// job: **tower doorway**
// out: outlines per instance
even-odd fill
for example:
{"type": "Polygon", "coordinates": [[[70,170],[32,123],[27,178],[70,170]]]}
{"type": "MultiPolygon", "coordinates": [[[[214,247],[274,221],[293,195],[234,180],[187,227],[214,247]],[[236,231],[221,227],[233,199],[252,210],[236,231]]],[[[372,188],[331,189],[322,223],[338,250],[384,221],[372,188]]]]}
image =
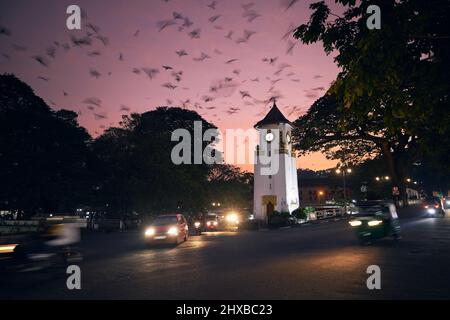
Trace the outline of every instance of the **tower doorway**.
{"type": "Polygon", "coordinates": [[[266,206],[266,212],[267,216],[271,216],[269,215],[273,214],[274,210],[274,204],[271,204],[273,203],[269,201],[266,206]]]}

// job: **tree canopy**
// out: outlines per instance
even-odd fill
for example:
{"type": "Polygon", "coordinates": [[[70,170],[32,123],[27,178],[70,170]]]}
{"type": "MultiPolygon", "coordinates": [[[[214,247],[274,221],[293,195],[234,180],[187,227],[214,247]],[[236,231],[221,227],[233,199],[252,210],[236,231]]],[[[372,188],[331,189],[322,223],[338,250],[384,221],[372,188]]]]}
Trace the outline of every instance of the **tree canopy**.
{"type": "MultiPolygon", "coordinates": [[[[314,10],[308,23],[300,25],[293,35],[306,44],[321,41],[327,54],[335,53],[335,60],[341,71],[325,96],[315,102],[308,113],[297,121],[296,146],[303,152],[322,150],[330,157],[340,159],[344,162],[359,162],[379,156],[384,158],[388,170],[404,195],[404,179],[414,164],[426,154],[438,158],[447,157],[449,147],[440,143],[449,140],[450,122],[448,94],[450,90],[449,70],[450,38],[448,33],[450,9],[447,1],[442,6],[430,5],[423,1],[394,0],[362,1],[337,0],[344,10],[342,15],[333,14],[324,1],[314,3],[309,7],[314,10]],[[370,30],[366,24],[368,16],[366,10],[369,5],[378,5],[381,10],[381,29],[370,30]]],[[[450,170],[448,161],[435,161],[441,165],[443,170],[450,170]]]]}
{"type": "MultiPolygon", "coordinates": [[[[203,131],[216,127],[193,111],[175,107],[160,107],[142,114],[134,113],[123,118],[119,126],[107,128],[99,137],[92,139],[85,129],[79,126],[76,113],[68,110],[52,110],[29,86],[12,75],[0,75],[0,181],[0,209],[16,210],[30,216],[39,212],[74,212],[76,208],[88,207],[95,211],[105,212],[109,217],[123,217],[132,213],[153,214],[177,210],[189,214],[202,212],[211,204],[211,199],[230,206],[247,206],[251,199],[251,187],[252,175],[229,165],[186,164],[176,165],[171,158],[171,149],[179,142],[171,141],[172,132],[177,129],[186,129],[194,139],[203,140],[194,136],[194,121],[201,121],[203,131]]],[[[209,142],[201,141],[202,151],[209,142]]]]}
{"type": "Polygon", "coordinates": [[[62,206],[70,207],[83,200],[84,190],[89,187],[89,175],[87,170],[88,160],[88,144],[91,138],[84,128],[78,126],[76,113],[66,110],[52,111],[42,99],[36,96],[31,88],[12,75],[2,75],[0,79],[0,169],[0,199],[7,208],[20,209],[34,214],[39,210],[55,210],[62,206]]]}

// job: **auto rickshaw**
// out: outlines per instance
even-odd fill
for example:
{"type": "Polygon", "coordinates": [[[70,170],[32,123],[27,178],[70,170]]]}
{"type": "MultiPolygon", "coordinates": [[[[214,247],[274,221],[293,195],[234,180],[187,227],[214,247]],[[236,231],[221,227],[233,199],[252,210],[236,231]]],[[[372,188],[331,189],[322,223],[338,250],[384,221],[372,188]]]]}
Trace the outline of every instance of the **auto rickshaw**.
{"type": "Polygon", "coordinates": [[[353,216],[355,217],[348,222],[356,232],[358,238],[361,244],[365,244],[370,243],[374,240],[387,237],[391,237],[395,240],[401,240],[401,232],[395,205],[392,203],[384,201],[368,201],[357,204],[357,213],[353,216]]]}

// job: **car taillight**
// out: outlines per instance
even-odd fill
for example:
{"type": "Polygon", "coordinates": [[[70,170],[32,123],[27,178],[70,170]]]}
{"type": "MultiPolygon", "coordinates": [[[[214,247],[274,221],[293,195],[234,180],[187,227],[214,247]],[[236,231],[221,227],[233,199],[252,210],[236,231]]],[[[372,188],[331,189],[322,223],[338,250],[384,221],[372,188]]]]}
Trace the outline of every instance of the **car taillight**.
{"type": "Polygon", "coordinates": [[[436,205],[433,207],[438,208],[439,208],[439,205],[436,205]]]}
{"type": "Polygon", "coordinates": [[[424,208],[428,208],[428,205],[425,205],[424,208]]]}

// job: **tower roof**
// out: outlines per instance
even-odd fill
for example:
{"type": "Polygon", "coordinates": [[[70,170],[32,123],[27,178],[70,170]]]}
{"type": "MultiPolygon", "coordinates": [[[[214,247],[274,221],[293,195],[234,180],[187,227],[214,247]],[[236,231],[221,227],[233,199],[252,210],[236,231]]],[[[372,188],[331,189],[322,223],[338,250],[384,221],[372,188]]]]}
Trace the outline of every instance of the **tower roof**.
{"type": "Polygon", "coordinates": [[[260,127],[264,125],[273,124],[285,123],[291,125],[292,127],[292,124],[281,112],[276,105],[275,100],[271,109],[268,113],[263,119],[256,123],[254,127],[256,128],[260,127]]]}

